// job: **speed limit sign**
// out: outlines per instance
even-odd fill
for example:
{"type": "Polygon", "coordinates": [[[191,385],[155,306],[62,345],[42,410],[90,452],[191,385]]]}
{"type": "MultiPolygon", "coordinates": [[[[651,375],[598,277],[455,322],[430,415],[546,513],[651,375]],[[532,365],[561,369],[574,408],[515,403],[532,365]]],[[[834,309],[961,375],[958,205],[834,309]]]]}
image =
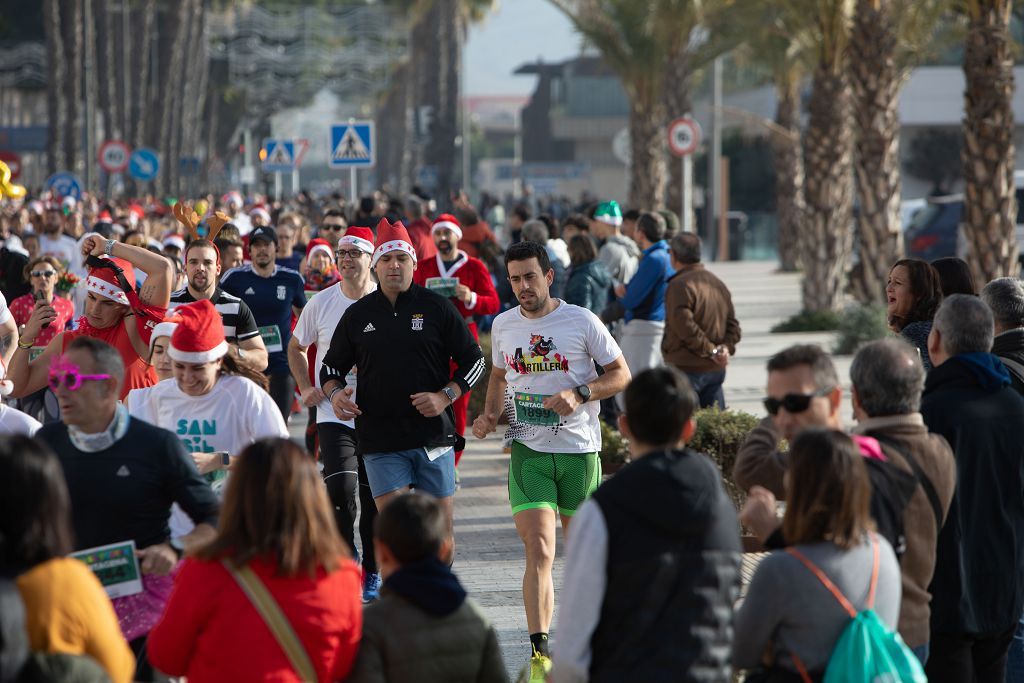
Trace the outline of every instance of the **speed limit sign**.
{"type": "Polygon", "coordinates": [[[98,152],[98,157],[99,163],[102,169],[109,173],[122,173],[127,167],[129,162],[130,150],[129,146],[124,142],[117,140],[107,140],[100,148],[98,152]]]}
{"type": "Polygon", "coordinates": [[[701,136],[701,130],[697,121],[687,116],[673,120],[668,128],[668,136],[669,148],[674,155],[682,157],[692,154],[699,147],[701,136]]]}

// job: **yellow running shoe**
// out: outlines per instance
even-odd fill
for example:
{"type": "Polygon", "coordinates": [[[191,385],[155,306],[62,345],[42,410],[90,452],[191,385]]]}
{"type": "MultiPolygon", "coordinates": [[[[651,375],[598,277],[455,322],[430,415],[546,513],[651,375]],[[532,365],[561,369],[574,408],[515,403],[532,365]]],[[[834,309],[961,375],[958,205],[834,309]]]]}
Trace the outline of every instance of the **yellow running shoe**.
{"type": "Polygon", "coordinates": [[[535,648],[529,662],[521,669],[516,683],[546,683],[547,675],[551,671],[552,665],[551,659],[547,656],[540,654],[535,648]]]}

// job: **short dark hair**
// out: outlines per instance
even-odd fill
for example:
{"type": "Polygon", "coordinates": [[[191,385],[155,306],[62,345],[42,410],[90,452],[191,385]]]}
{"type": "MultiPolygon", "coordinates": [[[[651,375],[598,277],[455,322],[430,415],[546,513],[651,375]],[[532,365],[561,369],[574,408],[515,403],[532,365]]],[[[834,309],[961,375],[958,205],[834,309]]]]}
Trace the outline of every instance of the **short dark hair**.
{"type": "Polygon", "coordinates": [[[531,211],[527,206],[523,204],[519,204],[513,208],[512,213],[524,222],[530,219],[531,215],[531,211]]]}
{"type": "Polygon", "coordinates": [[[0,437],[0,569],[28,568],[53,558],[67,555],[73,548],[70,501],[61,465],[51,450],[41,442],[21,435],[0,437]]]}
{"type": "Polygon", "coordinates": [[[953,294],[960,294],[977,295],[976,285],[968,264],[962,259],[955,257],[944,257],[932,261],[931,265],[938,274],[942,296],[947,297],[953,294]]]}
{"type": "Polygon", "coordinates": [[[571,264],[574,266],[581,265],[595,260],[598,256],[598,250],[594,239],[588,234],[579,234],[572,237],[568,244],[568,250],[570,257],[571,264]]]}
{"type": "Polygon", "coordinates": [[[332,217],[341,218],[347,220],[345,213],[339,208],[333,208],[326,210],[323,214],[323,218],[332,217]]]}
{"type": "Polygon", "coordinates": [[[364,214],[373,214],[376,208],[376,201],[374,197],[370,196],[365,196],[359,199],[359,211],[364,214]]]}
{"type": "Polygon", "coordinates": [[[634,437],[642,443],[654,446],[674,446],[688,420],[693,416],[698,400],[687,377],[673,367],[658,367],[645,370],[632,379],[624,394],[625,418],[634,437]]]}
{"type": "Polygon", "coordinates": [[[446,516],[439,503],[433,498],[417,493],[410,493],[399,496],[391,501],[378,513],[375,525],[375,536],[382,543],[387,546],[400,565],[438,557],[443,541],[448,536],[446,516]]]}
{"type": "Polygon", "coordinates": [[[623,214],[623,221],[637,221],[642,213],[638,209],[632,208],[627,210],[623,214]]]}
{"type": "Polygon", "coordinates": [[[92,358],[97,370],[102,373],[108,374],[117,380],[119,390],[123,384],[125,376],[125,368],[123,360],[116,348],[97,338],[86,336],[80,336],[73,339],[66,347],[67,351],[76,350],[86,351],[92,358]]]}
{"type": "Polygon", "coordinates": [[[570,215],[563,220],[561,228],[563,233],[567,226],[571,225],[582,231],[589,232],[589,222],[584,214],[576,213],[570,215]]]}
{"type": "Polygon", "coordinates": [[[218,237],[214,243],[220,253],[225,249],[231,247],[239,247],[244,249],[244,243],[239,240],[218,237]]]}
{"type": "Polygon", "coordinates": [[[636,227],[636,231],[644,236],[648,241],[653,243],[658,242],[664,238],[666,227],[664,219],[660,214],[652,212],[644,212],[637,220],[636,227]]]}
{"type": "Polygon", "coordinates": [[[218,263],[220,259],[219,249],[215,243],[206,238],[199,238],[197,239],[190,240],[186,246],[182,255],[182,261],[187,261],[189,251],[194,248],[205,247],[209,247],[215,250],[218,263]]]}
{"type": "Polygon", "coordinates": [[[673,236],[670,242],[670,248],[675,260],[682,264],[693,264],[700,263],[701,259],[702,242],[699,236],[695,233],[683,232],[673,236]]]}
{"type": "Polygon", "coordinates": [[[819,346],[812,344],[801,344],[791,346],[777,353],[768,360],[767,369],[768,373],[788,370],[803,365],[809,366],[812,372],[815,383],[818,389],[834,388],[840,386],[837,373],[833,362],[829,355],[819,346]]]}
{"type": "Polygon", "coordinates": [[[541,213],[535,218],[546,226],[549,238],[557,238],[559,235],[558,224],[552,215],[545,213],[541,213]]]}
{"type": "Polygon", "coordinates": [[[504,263],[507,271],[508,263],[515,261],[525,261],[532,258],[536,258],[541,269],[542,273],[546,273],[553,268],[544,245],[534,242],[525,241],[511,245],[506,251],[504,257],[504,263]]]}

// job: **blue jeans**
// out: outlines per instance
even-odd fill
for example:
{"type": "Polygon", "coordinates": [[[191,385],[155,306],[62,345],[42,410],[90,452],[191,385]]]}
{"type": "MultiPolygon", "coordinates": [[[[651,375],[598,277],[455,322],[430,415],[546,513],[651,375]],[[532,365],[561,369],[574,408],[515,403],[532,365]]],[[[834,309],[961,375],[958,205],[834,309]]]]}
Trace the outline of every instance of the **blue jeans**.
{"type": "Polygon", "coordinates": [[[1006,683],[1016,683],[1024,681],[1024,617],[1022,617],[1018,624],[1016,629],[1008,651],[1005,679],[1006,683]]]}
{"type": "Polygon", "coordinates": [[[723,389],[723,384],[725,377],[725,369],[700,373],[685,373],[698,396],[700,408],[707,408],[717,403],[718,407],[723,410],[726,408],[723,389]]]}

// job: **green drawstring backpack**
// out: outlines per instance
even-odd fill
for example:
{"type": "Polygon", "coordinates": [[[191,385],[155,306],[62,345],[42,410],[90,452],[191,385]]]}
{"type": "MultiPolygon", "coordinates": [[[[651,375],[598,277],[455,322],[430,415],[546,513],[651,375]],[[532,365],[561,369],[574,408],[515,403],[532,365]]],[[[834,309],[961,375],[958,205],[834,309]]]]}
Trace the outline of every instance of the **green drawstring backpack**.
{"type": "MultiPolygon", "coordinates": [[[[803,563],[833,595],[853,620],[843,631],[832,652],[825,672],[824,683],[928,683],[919,660],[906,645],[898,633],[889,630],[881,621],[873,609],[879,568],[880,553],[877,537],[872,533],[873,557],[873,568],[866,609],[858,613],[847,599],[820,569],[795,548],[787,548],[788,552],[803,563]]],[[[793,654],[792,659],[805,683],[813,682],[797,655],[793,654]]]]}

